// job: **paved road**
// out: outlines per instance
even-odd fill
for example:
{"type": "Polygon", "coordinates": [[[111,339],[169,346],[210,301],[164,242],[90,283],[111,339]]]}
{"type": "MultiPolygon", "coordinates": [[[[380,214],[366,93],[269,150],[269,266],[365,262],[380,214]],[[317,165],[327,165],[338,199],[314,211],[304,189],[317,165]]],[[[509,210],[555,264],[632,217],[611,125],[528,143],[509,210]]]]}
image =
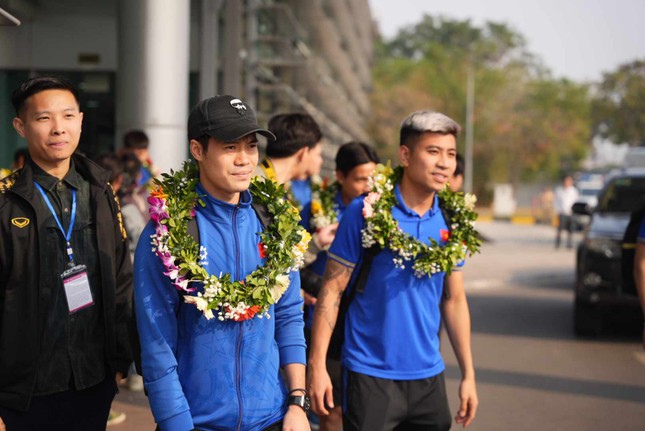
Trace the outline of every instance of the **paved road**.
{"type": "MultiPolygon", "coordinates": [[[[473,322],[473,343],[481,404],[477,419],[469,429],[490,431],[577,430],[645,430],[645,353],[641,348],[638,330],[632,336],[611,331],[596,340],[576,339],[572,329],[572,289],[575,254],[573,250],[553,248],[553,229],[547,226],[523,226],[500,222],[480,223],[479,230],[492,241],[485,243],[482,253],[470,259],[464,269],[473,322]]],[[[127,412],[128,418],[125,423],[109,428],[117,431],[154,430],[154,425],[144,395],[123,389],[114,406],[127,412]]],[[[444,337],[443,345],[447,363],[448,389],[453,412],[457,409],[458,367],[449,347],[448,340],[444,337]]]]}
{"type": "MultiPolygon", "coordinates": [[[[477,419],[470,429],[503,431],[508,430],[645,430],[645,353],[641,347],[638,329],[627,334],[614,328],[598,339],[577,339],[572,330],[572,312],[575,251],[566,249],[555,250],[553,246],[553,229],[547,226],[525,226],[494,222],[479,225],[480,230],[493,241],[485,244],[481,254],[472,258],[464,270],[473,323],[473,344],[481,405],[477,419]]],[[[444,336],[448,368],[448,385],[453,412],[457,407],[458,367],[444,336]]]]}

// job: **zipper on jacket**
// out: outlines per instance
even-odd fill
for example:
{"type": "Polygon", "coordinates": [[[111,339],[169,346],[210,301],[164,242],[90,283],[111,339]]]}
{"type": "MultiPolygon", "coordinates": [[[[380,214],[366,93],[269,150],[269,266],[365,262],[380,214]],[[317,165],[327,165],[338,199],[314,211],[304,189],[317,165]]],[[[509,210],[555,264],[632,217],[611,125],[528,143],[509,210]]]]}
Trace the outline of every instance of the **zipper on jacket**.
{"type": "MultiPolygon", "coordinates": [[[[241,384],[242,362],[241,364],[242,334],[243,325],[242,322],[238,322],[238,336],[236,350],[236,370],[235,374],[236,384],[236,391],[238,399],[239,415],[236,427],[236,430],[241,430],[243,419],[244,410],[241,384]]],[[[234,208],[232,215],[231,222],[233,231],[235,252],[235,265],[234,280],[238,280],[240,275],[240,253],[239,240],[237,226],[237,213],[239,209],[239,205],[234,208]]],[[[238,304],[230,304],[235,306],[238,304]]]]}
{"type": "Polygon", "coordinates": [[[237,343],[236,350],[236,390],[238,398],[239,412],[239,416],[238,421],[236,426],[236,430],[239,431],[242,429],[244,409],[241,385],[241,379],[242,369],[241,356],[243,333],[243,324],[244,323],[240,322],[235,323],[239,326],[237,343]]]}

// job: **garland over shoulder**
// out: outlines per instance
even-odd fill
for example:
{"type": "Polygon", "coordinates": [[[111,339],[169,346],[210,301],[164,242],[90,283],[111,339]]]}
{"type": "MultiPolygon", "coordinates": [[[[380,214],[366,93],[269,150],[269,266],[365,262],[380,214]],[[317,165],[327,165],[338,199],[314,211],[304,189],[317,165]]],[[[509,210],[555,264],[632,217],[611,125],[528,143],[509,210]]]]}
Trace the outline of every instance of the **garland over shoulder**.
{"type": "Polygon", "coordinates": [[[441,231],[442,240],[446,244],[440,244],[430,237],[430,246],[403,232],[392,215],[392,208],[397,202],[394,190],[396,184],[400,182],[404,170],[400,167],[392,169],[389,164],[385,166],[380,163],[370,178],[370,191],[364,200],[363,214],[367,223],[362,231],[362,244],[364,248],[369,248],[376,244],[381,248],[389,248],[395,255],[393,260],[396,267],[405,269],[405,262],[413,261],[412,267],[416,277],[431,276],[438,272],[451,272],[457,264],[467,256],[478,252],[482,242],[474,226],[477,216],[474,210],[476,199],[475,195],[451,191],[447,186],[436,195],[442,208],[450,214],[450,231],[441,231]]]}
{"type": "Polygon", "coordinates": [[[265,206],[272,221],[260,235],[261,240],[259,244],[260,256],[266,260],[264,265],[260,266],[242,280],[232,280],[229,273],[217,275],[210,274],[198,263],[207,258],[208,250],[198,244],[188,232],[188,223],[195,215],[195,205],[205,205],[195,189],[198,181],[197,168],[193,162],[186,161],[180,171],[163,174],[161,180],[154,180],[158,186],[149,199],[151,218],[155,225],[155,232],[152,236],[152,251],[160,258],[173,285],[181,291],[188,293],[184,297],[185,302],[194,304],[208,320],[216,316],[220,320],[244,321],[256,317],[270,317],[268,311],[271,305],[277,303],[290,284],[289,273],[299,269],[311,236],[297,223],[301,220],[297,210],[287,199],[284,188],[273,181],[258,177],[253,178],[249,189],[254,200],[265,206]],[[204,288],[198,291],[200,285],[204,288]]]}
{"type": "Polygon", "coordinates": [[[311,177],[311,191],[312,195],[311,200],[311,228],[318,229],[338,222],[338,214],[334,199],[339,189],[338,183],[334,182],[330,184],[327,178],[323,180],[317,175],[311,177]]]}

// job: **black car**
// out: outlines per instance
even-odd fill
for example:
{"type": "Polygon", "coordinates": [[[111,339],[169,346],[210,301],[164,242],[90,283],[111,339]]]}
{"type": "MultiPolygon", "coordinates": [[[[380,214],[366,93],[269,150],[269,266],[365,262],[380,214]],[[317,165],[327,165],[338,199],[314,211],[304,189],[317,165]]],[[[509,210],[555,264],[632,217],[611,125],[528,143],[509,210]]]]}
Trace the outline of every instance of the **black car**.
{"type": "Polygon", "coordinates": [[[579,335],[596,335],[602,330],[604,322],[610,320],[627,320],[631,322],[631,318],[642,317],[637,294],[632,283],[624,283],[621,264],[622,242],[625,230],[632,212],[645,205],[645,169],[635,171],[624,171],[611,177],[605,185],[599,196],[598,204],[593,211],[583,203],[574,204],[573,212],[577,214],[587,214],[591,216],[590,222],[584,233],[584,238],[577,250],[574,315],[574,330],[579,335]]]}

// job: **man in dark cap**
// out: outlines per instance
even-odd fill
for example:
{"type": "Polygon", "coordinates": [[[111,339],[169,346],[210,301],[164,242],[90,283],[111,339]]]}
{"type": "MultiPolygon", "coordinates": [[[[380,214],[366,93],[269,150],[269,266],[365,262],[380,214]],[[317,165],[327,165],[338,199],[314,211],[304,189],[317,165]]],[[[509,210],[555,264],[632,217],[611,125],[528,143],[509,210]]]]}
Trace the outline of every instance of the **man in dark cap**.
{"type": "MultiPolygon", "coordinates": [[[[268,205],[269,221],[261,216],[256,204],[264,198],[250,184],[259,159],[257,134],[273,140],[273,133],[259,127],[253,110],[240,99],[229,96],[217,96],[200,102],[191,112],[188,121],[190,150],[199,170],[196,176],[188,165],[173,175],[177,188],[167,179],[150,200],[152,219],[142,234],[135,255],[135,307],[142,354],[141,362],[145,386],[155,420],[162,431],[211,430],[309,430],[306,414],[309,404],[305,389],[305,348],[299,278],[293,261],[279,265],[281,250],[289,247],[259,234],[272,229],[288,244],[285,228],[297,233],[297,242],[308,235],[298,225],[295,215],[284,224],[284,214],[278,215],[273,205],[268,205]],[[188,202],[188,211],[175,211],[175,201],[188,202]],[[189,248],[178,245],[187,232],[192,236],[189,248]],[[199,250],[199,256],[188,257],[191,250],[199,250]]],[[[288,204],[271,183],[262,183],[268,199],[281,208],[288,204]]]]}

